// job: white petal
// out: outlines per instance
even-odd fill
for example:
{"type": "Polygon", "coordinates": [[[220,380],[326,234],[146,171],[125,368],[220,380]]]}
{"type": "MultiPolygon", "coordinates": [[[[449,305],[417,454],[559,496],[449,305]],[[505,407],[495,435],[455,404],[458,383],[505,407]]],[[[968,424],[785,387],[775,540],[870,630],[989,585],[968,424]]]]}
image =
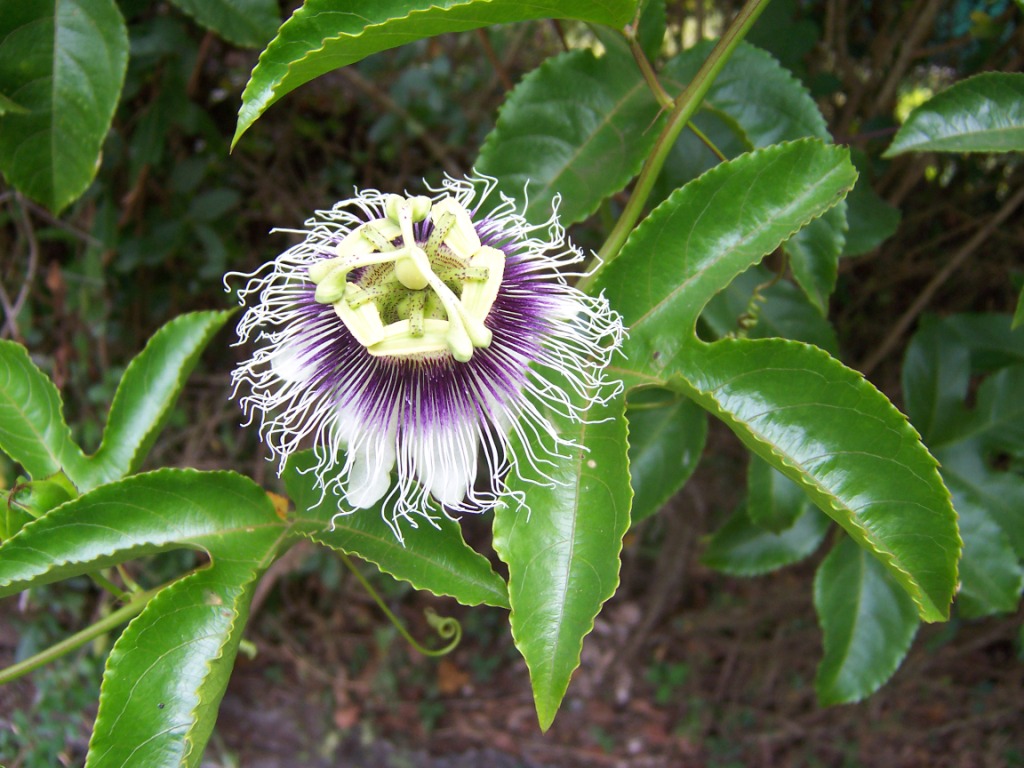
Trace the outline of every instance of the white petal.
{"type": "Polygon", "coordinates": [[[395,462],[394,427],[382,435],[370,435],[356,445],[350,447],[348,477],[345,488],[346,501],[355,508],[370,508],[386,494],[391,484],[391,471],[395,462]]]}
{"type": "Polygon", "coordinates": [[[274,374],[285,382],[300,382],[306,380],[308,376],[306,369],[294,348],[290,347],[279,347],[271,358],[271,368],[274,374]]]}
{"type": "Polygon", "coordinates": [[[429,428],[417,435],[412,447],[412,460],[417,478],[435,499],[448,506],[457,505],[465,499],[477,473],[477,437],[472,424],[459,421],[454,425],[443,428],[429,428]]]}

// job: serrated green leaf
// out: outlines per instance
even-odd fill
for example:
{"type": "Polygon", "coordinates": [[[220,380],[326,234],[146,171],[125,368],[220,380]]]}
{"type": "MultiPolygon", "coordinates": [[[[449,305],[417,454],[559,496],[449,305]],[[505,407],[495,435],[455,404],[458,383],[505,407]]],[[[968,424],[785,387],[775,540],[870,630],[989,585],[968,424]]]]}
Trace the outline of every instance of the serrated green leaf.
{"type": "MultiPolygon", "coordinates": [[[[339,516],[345,505],[334,493],[325,493],[318,487],[315,475],[309,471],[317,462],[310,450],[290,456],[283,476],[290,496],[295,505],[299,530],[310,539],[318,543],[374,563],[385,573],[438,595],[448,595],[466,606],[483,604],[509,608],[506,585],[487,560],[468,546],[463,539],[459,523],[446,518],[437,519],[436,528],[424,522],[417,528],[405,527],[402,542],[383,517],[380,508],[360,510],[339,516]]],[[[475,521],[469,516],[463,523],[471,526],[475,521]]]]}
{"type": "Polygon", "coordinates": [[[773,533],[781,533],[792,527],[797,518],[801,515],[808,500],[806,494],[794,483],[773,467],[755,455],[751,455],[748,466],[747,479],[748,494],[747,505],[747,515],[752,523],[773,533]]]}
{"type": "Polygon", "coordinates": [[[686,482],[696,468],[702,454],[707,434],[707,417],[703,410],[693,402],[671,391],[658,389],[640,391],[630,395],[627,412],[629,431],[629,459],[631,483],[634,493],[631,516],[634,525],[659,511],[664,505],[686,482]]]}
{"type": "Polygon", "coordinates": [[[955,84],[914,109],[900,128],[884,156],[890,157],[909,152],[935,151],[944,152],[1007,152],[1024,150],[1024,74],[991,72],[980,74],[955,84]]]}
{"type": "Polygon", "coordinates": [[[151,337],[146,346],[131,362],[120,381],[111,406],[101,445],[89,463],[84,491],[137,471],[170,415],[180,392],[199,357],[213,336],[231,316],[232,312],[197,312],[179,316],[166,324],[151,337]]]}
{"type": "Polygon", "coordinates": [[[685,393],[728,424],[750,449],[802,486],[817,504],[886,564],[913,597],[926,621],[945,618],[956,582],[956,562],[961,551],[953,511],[933,460],[903,416],[862,377],[815,347],[781,340],[724,340],[705,346],[692,334],[697,315],[713,295],[809,219],[828,209],[852,184],[856,176],[844,150],[807,140],[762,150],[721,165],[672,195],[635,230],[618,258],[600,274],[595,284],[624,316],[631,332],[624,348],[628,360],[618,371],[632,383],[664,384],[685,393]]]}
{"type": "Polygon", "coordinates": [[[570,423],[556,416],[550,417],[563,438],[574,440],[573,456],[550,469],[548,478],[539,476],[537,468],[521,464],[507,481],[512,492],[524,494],[526,505],[498,507],[494,523],[494,548],[509,568],[510,621],[514,640],[529,669],[540,726],[545,731],[551,724],[581,656],[583,638],[593,629],[594,621],[603,603],[614,594],[619,582],[619,558],[623,537],[629,526],[631,492],[626,447],[625,397],[619,397],[606,406],[591,406],[583,424],[570,423]]]}
{"type": "MultiPolygon", "coordinates": [[[[751,147],[765,147],[785,141],[808,137],[818,138],[826,142],[831,140],[826,123],[814,100],[804,86],[769,53],[745,42],[741,42],[712,85],[705,102],[707,107],[731,117],[745,132],[751,147]]],[[[714,41],[704,41],[681,53],[665,64],[660,78],[672,93],[679,92],[695,75],[714,46],[714,41]]]]}
{"type": "MultiPolygon", "coordinates": [[[[705,100],[704,108],[725,116],[742,132],[748,147],[767,147],[780,142],[804,138],[818,138],[825,142],[832,141],[826,123],[814,100],[804,86],[768,53],[747,43],[741,43],[716,79],[705,100]]],[[[825,314],[828,298],[835,286],[838,258],[844,249],[847,226],[845,204],[840,204],[796,233],[784,246],[790,256],[794,277],[821,313],[825,314]]],[[[680,54],[666,65],[663,75],[673,93],[693,77],[713,46],[713,41],[705,41],[680,54]]]]}
{"type": "Polygon", "coordinates": [[[257,577],[272,561],[288,532],[286,522],[275,510],[266,493],[248,479],[232,473],[185,470],[160,470],[106,485],[65,504],[27,526],[0,547],[0,595],[10,595],[29,587],[64,579],[155,552],[184,547],[206,551],[212,560],[208,567],[160,591],[118,639],[107,662],[98,713],[86,765],[90,768],[139,765],[155,768],[197,767],[226,685],[257,577]]]}
{"type": "Polygon", "coordinates": [[[814,552],[822,542],[831,527],[827,518],[804,498],[798,508],[799,513],[788,528],[777,532],[773,532],[753,523],[745,506],[738,509],[709,539],[701,560],[704,565],[724,573],[736,576],[757,576],[799,562],[814,552]]]}
{"type": "MultiPolygon", "coordinates": [[[[78,465],[84,458],[81,451],[74,442],[63,415],[63,406],[59,393],[49,378],[35,366],[24,347],[12,341],[0,340],[0,448],[13,460],[19,463],[33,479],[40,480],[54,474],[69,465],[78,465]]],[[[68,475],[74,480],[74,468],[68,475]]]]}
{"type": "Polygon", "coordinates": [[[211,30],[230,42],[243,47],[259,47],[268,42],[274,35],[281,21],[278,3],[274,0],[170,0],[174,5],[195,19],[198,23],[211,30]]]}
{"type": "Polygon", "coordinates": [[[466,31],[490,25],[546,18],[572,19],[619,28],[632,20],[638,0],[540,0],[526,4],[513,0],[307,0],[283,26],[262,54],[244,91],[233,145],[266,109],[288,92],[324,73],[348,65],[374,53],[443,33],[466,31]]]}
{"type": "Polygon", "coordinates": [[[7,97],[26,111],[8,111],[0,117],[0,168],[10,184],[57,213],[84,192],[98,169],[101,146],[109,128],[124,79],[128,54],[127,31],[115,0],[51,0],[47,2],[25,2],[21,0],[0,0],[0,79],[7,97]]]}
{"type": "Polygon", "coordinates": [[[819,699],[825,705],[858,701],[877,690],[897,669],[908,651],[919,624],[914,604],[881,564],[845,536],[819,567],[815,581],[814,600],[823,634],[824,656],[817,672],[816,687],[819,699]]]}
{"type": "Polygon", "coordinates": [[[722,291],[714,296],[701,315],[701,322],[717,339],[730,335],[742,335],[748,338],[761,338],[780,337],[813,344],[833,354],[838,354],[838,340],[832,325],[795,285],[785,280],[779,280],[775,274],[760,265],[749,269],[737,277],[722,291]],[[752,295],[759,289],[764,301],[755,305],[756,323],[751,327],[740,327],[739,320],[750,315],[752,295]]]}
{"type": "Polygon", "coordinates": [[[797,283],[822,315],[828,315],[828,299],[834,290],[838,273],[838,258],[845,248],[847,223],[847,206],[844,200],[795,234],[783,247],[789,257],[789,266],[797,283]]]}
{"type": "Polygon", "coordinates": [[[1012,365],[1024,364],[1024,330],[1011,328],[1011,318],[1005,314],[975,314],[968,313],[955,315],[942,319],[942,325],[950,340],[966,346],[971,352],[971,371],[976,374],[991,372],[1012,365]]]}
{"type": "Polygon", "coordinates": [[[957,583],[956,564],[961,551],[955,515],[933,459],[903,415],[863,377],[816,348],[794,342],[770,340],[724,340],[692,351],[688,361],[679,363],[680,385],[707,409],[721,418],[749,448],[798,483],[817,505],[845,529],[860,544],[878,556],[917,603],[923,620],[944,620],[957,583]]]}
{"type": "Polygon", "coordinates": [[[670,367],[676,355],[691,344],[696,319],[711,297],[810,221],[836,204],[857,179],[846,150],[807,139],[756,151],[720,165],[677,191],[651,213],[629,237],[619,257],[600,273],[593,288],[604,291],[614,307],[622,313],[631,333],[625,347],[630,369],[659,378],[670,367]]]}
{"type": "Polygon", "coordinates": [[[198,768],[231,673],[261,568],[251,562],[236,563],[226,560],[163,589],[121,635],[108,657],[86,768],[119,768],[130,765],[144,765],[148,768],[198,768]]]}
{"type": "Polygon", "coordinates": [[[498,179],[498,190],[517,200],[527,187],[529,203],[524,216],[537,225],[550,219],[554,197],[561,195],[559,214],[564,225],[579,222],[594,212],[605,198],[622,189],[636,175],[658,135],[660,122],[658,106],[635,64],[623,54],[610,53],[598,58],[589,50],[575,50],[547,60],[516,87],[502,106],[495,129],[487,137],[475,166],[478,171],[498,179]]]}
{"type": "Polygon", "coordinates": [[[261,531],[271,531],[276,538],[284,527],[284,521],[276,515],[264,492],[249,480],[233,473],[164,469],[104,485],[61,506],[27,526],[0,547],[0,597],[11,595],[27,588],[77,576],[155,552],[185,547],[244,559],[248,540],[255,540],[261,531]]]}

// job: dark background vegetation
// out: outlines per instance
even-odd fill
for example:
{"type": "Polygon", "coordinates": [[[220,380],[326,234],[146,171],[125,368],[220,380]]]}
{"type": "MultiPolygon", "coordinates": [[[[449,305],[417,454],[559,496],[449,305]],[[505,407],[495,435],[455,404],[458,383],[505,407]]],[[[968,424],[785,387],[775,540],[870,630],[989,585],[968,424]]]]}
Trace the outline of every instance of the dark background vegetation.
{"type": "MultiPolygon", "coordinates": [[[[546,736],[537,730],[526,672],[496,608],[465,609],[379,577],[373,582],[417,637],[429,637],[424,607],[460,617],[466,634],[461,647],[440,661],[421,657],[402,640],[334,554],[298,547],[273,567],[258,598],[248,636],[256,658],[241,658],[206,758],[209,766],[957,766],[1024,766],[1024,677],[1018,633],[1021,616],[925,628],[895,679],[867,702],[824,710],[815,704],[812,680],[821,645],[810,597],[814,561],[753,581],[718,576],[700,564],[701,539],[738,503],[745,455],[730,434],[714,428],[702,466],[681,495],[626,539],[622,588],[602,613],[556,724],[546,736]]],[[[508,89],[525,73],[587,31],[546,22],[429,39],[320,78],[279,102],[228,154],[239,97],[257,54],[232,48],[159,1],[121,0],[132,38],[128,80],[96,183],[59,219],[0,185],[0,336],[24,342],[64,393],[68,418],[85,446],[95,446],[122,369],[155,329],[180,312],[228,306],[221,279],[225,271],[249,271],[290,245],[293,237],[269,229],[298,226],[314,210],[350,194],[353,186],[418,190],[422,180],[468,171],[508,89]]],[[[1020,10],[1009,0],[775,0],[749,37],[792,69],[816,96],[837,141],[865,151],[874,188],[903,213],[899,231],[877,250],[843,261],[831,311],[847,364],[861,369],[898,404],[901,353],[920,313],[1011,312],[1020,286],[1024,223],[1007,201],[1023,180],[1020,158],[910,156],[882,162],[900,104],[976,72],[1021,70],[1024,44],[1020,10]]],[[[81,764],[107,643],[97,643],[0,692],[0,763],[12,768],[81,764]]],[[[241,429],[227,378],[238,351],[227,332],[213,342],[149,463],[239,469],[272,489],[277,481],[253,430],[241,429]]],[[[73,581],[0,604],[0,663],[24,656],[94,620],[111,606],[86,583],[73,581]]],[[[670,35],[713,34],[737,3],[669,0],[670,35]]],[[[181,567],[183,555],[138,564],[134,576],[151,583],[181,567]]],[[[488,520],[465,522],[469,540],[487,546],[488,520]]],[[[595,223],[574,233],[584,243],[600,242],[595,223]]]]}

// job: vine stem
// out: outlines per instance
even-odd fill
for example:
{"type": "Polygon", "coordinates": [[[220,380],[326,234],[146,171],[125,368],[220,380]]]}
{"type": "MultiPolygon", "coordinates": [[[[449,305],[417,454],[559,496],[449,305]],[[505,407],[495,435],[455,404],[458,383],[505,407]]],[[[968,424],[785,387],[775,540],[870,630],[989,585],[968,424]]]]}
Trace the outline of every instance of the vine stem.
{"type": "Polygon", "coordinates": [[[8,683],[31,672],[40,667],[68,653],[115,628],[141,612],[152,598],[162,587],[135,594],[129,603],[77,633],[22,661],[0,670],[0,685],[8,683]]]}
{"type": "Polygon", "coordinates": [[[599,252],[596,264],[577,284],[580,289],[586,291],[603,268],[616,258],[627,238],[639,219],[672,147],[681,132],[690,121],[719,73],[737,46],[766,7],[770,0],[748,0],[717,43],[691,82],[675,100],[672,112],[651,153],[646,160],[628,201],[615,226],[599,252]]]}

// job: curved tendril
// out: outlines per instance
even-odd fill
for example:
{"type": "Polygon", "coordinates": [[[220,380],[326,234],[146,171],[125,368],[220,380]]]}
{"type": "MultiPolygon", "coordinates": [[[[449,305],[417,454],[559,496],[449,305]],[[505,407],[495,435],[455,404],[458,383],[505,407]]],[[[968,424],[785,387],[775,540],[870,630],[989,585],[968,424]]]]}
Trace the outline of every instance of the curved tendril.
{"type": "Polygon", "coordinates": [[[442,639],[451,639],[448,644],[438,649],[429,649],[419,643],[409,632],[394,613],[388,608],[379,594],[355,566],[347,555],[343,553],[338,553],[341,559],[404,639],[417,651],[423,655],[430,657],[438,657],[446,655],[455,649],[461,641],[462,633],[461,625],[455,618],[439,616],[433,609],[428,607],[424,612],[428,623],[442,639]]]}

